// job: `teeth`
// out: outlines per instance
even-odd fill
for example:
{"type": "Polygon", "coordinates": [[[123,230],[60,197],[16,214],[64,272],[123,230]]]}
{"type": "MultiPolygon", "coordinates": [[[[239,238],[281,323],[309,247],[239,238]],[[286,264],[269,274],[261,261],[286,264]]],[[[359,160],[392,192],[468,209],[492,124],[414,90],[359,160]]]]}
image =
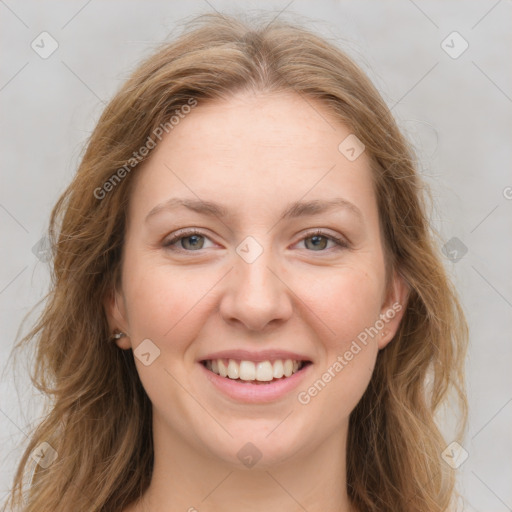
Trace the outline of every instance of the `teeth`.
{"type": "MultiPolygon", "coordinates": [[[[219,359],[218,361],[217,359],[218,367],[218,374],[223,377],[227,377],[228,375],[227,371],[227,367],[224,362],[223,360],[219,359]]],[[[212,366],[212,370],[213,372],[213,368],[212,366]]]]}
{"type": "Polygon", "coordinates": [[[239,378],[240,370],[239,364],[237,364],[235,360],[230,359],[229,362],[227,370],[229,379],[237,379],[239,378]]]}
{"type": "Polygon", "coordinates": [[[241,361],[239,367],[239,371],[240,379],[247,381],[256,379],[256,367],[254,363],[250,361],[241,361]]]}
{"type": "Polygon", "coordinates": [[[284,376],[284,371],[283,364],[282,360],[276,360],[273,365],[273,377],[276,378],[280,378],[284,376]]]}
{"type": "Polygon", "coordinates": [[[206,367],[213,372],[223,377],[227,377],[234,380],[239,379],[245,381],[255,381],[267,382],[285,377],[289,377],[298,371],[303,367],[303,362],[289,359],[283,360],[275,360],[274,362],[266,361],[255,362],[246,360],[240,361],[235,360],[216,359],[206,361],[206,367]]]}
{"type": "Polygon", "coordinates": [[[268,361],[264,361],[262,362],[258,362],[256,368],[256,373],[255,380],[267,382],[273,380],[273,368],[272,364],[268,361]]]}

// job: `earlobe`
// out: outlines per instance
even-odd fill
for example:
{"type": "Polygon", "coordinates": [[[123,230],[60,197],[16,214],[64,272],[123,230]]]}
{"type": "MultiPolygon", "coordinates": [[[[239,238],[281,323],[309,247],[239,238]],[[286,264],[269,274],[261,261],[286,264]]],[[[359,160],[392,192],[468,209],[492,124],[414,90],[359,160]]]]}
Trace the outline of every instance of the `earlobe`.
{"type": "Polygon", "coordinates": [[[112,290],[105,298],[104,303],[105,310],[111,335],[110,341],[116,344],[119,348],[126,349],[131,349],[131,344],[130,339],[127,333],[128,326],[125,317],[122,297],[119,297],[121,304],[121,309],[118,304],[118,296],[121,294],[116,290],[112,290]]]}
{"type": "Polygon", "coordinates": [[[380,316],[382,328],[377,341],[379,349],[384,348],[394,337],[397,332],[406,309],[410,288],[407,282],[399,273],[395,272],[385,301],[381,309],[380,316]]]}

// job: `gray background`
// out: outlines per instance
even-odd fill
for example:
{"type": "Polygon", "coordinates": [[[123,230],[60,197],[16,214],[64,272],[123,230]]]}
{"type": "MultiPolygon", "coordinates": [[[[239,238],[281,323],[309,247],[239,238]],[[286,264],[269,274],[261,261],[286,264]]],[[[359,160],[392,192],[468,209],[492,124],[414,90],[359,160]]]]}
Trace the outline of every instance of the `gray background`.
{"type": "MultiPolygon", "coordinates": [[[[0,0],[2,64],[0,71],[1,149],[0,225],[2,230],[0,277],[0,370],[5,369],[0,382],[0,501],[9,488],[25,434],[40,413],[40,400],[24,372],[18,369],[16,374],[6,362],[24,316],[43,295],[48,284],[48,265],[35,256],[33,249],[44,233],[51,208],[76,169],[83,146],[103,108],[135,65],[162,40],[172,37],[183,18],[214,10],[226,13],[270,11],[288,20],[312,18],[309,27],[341,45],[369,74],[418,152],[421,172],[432,188],[435,204],[432,221],[451,251],[446,266],[460,292],[471,330],[470,351],[467,366],[471,412],[465,447],[470,457],[456,470],[466,502],[464,511],[497,512],[512,511],[512,443],[510,434],[512,421],[512,343],[512,286],[511,281],[512,187],[511,165],[512,99],[512,5],[510,0],[470,2],[404,0],[386,1],[247,2],[219,1],[78,1],[56,2],[0,0]],[[30,46],[43,30],[49,32],[59,45],[53,54],[44,60],[30,46]],[[465,52],[453,59],[440,44],[455,30],[470,44],[465,52]]],[[[456,52],[463,46],[451,37],[445,42],[456,52]]],[[[443,425],[450,425],[449,411],[443,425]]]]}

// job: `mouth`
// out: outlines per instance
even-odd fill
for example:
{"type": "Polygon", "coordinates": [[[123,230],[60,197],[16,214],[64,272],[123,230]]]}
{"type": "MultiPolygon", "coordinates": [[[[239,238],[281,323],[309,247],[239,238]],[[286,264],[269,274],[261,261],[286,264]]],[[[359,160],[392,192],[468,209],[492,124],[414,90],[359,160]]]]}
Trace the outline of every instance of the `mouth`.
{"type": "Polygon", "coordinates": [[[304,371],[313,362],[306,360],[280,359],[260,361],[241,360],[220,358],[221,359],[207,359],[200,362],[208,371],[222,378],[242,384],[257,385],[268,385],[287,380],[296,374],[304,371]]]}

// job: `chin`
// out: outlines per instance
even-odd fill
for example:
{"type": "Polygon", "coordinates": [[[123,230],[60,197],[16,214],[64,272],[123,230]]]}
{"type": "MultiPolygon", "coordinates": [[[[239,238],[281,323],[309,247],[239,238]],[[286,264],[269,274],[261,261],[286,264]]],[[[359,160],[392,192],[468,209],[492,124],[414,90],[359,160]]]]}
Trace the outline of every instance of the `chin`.
{"type": "Polygon", "coordinates": [[[217,444],[210,447],[212,454],[236,470],[253,469],[266,470],[284,464],[291,458],[296,457],[301,448],[302,444],[293,434],[284,429],[278,434],[280,420],[272,423],[272,428],[261,429],[254,425],[254,419],[252,427],[241,429],[238,435],[233,432],[233,438],[226,439],[222,445],[217,444]]]}

